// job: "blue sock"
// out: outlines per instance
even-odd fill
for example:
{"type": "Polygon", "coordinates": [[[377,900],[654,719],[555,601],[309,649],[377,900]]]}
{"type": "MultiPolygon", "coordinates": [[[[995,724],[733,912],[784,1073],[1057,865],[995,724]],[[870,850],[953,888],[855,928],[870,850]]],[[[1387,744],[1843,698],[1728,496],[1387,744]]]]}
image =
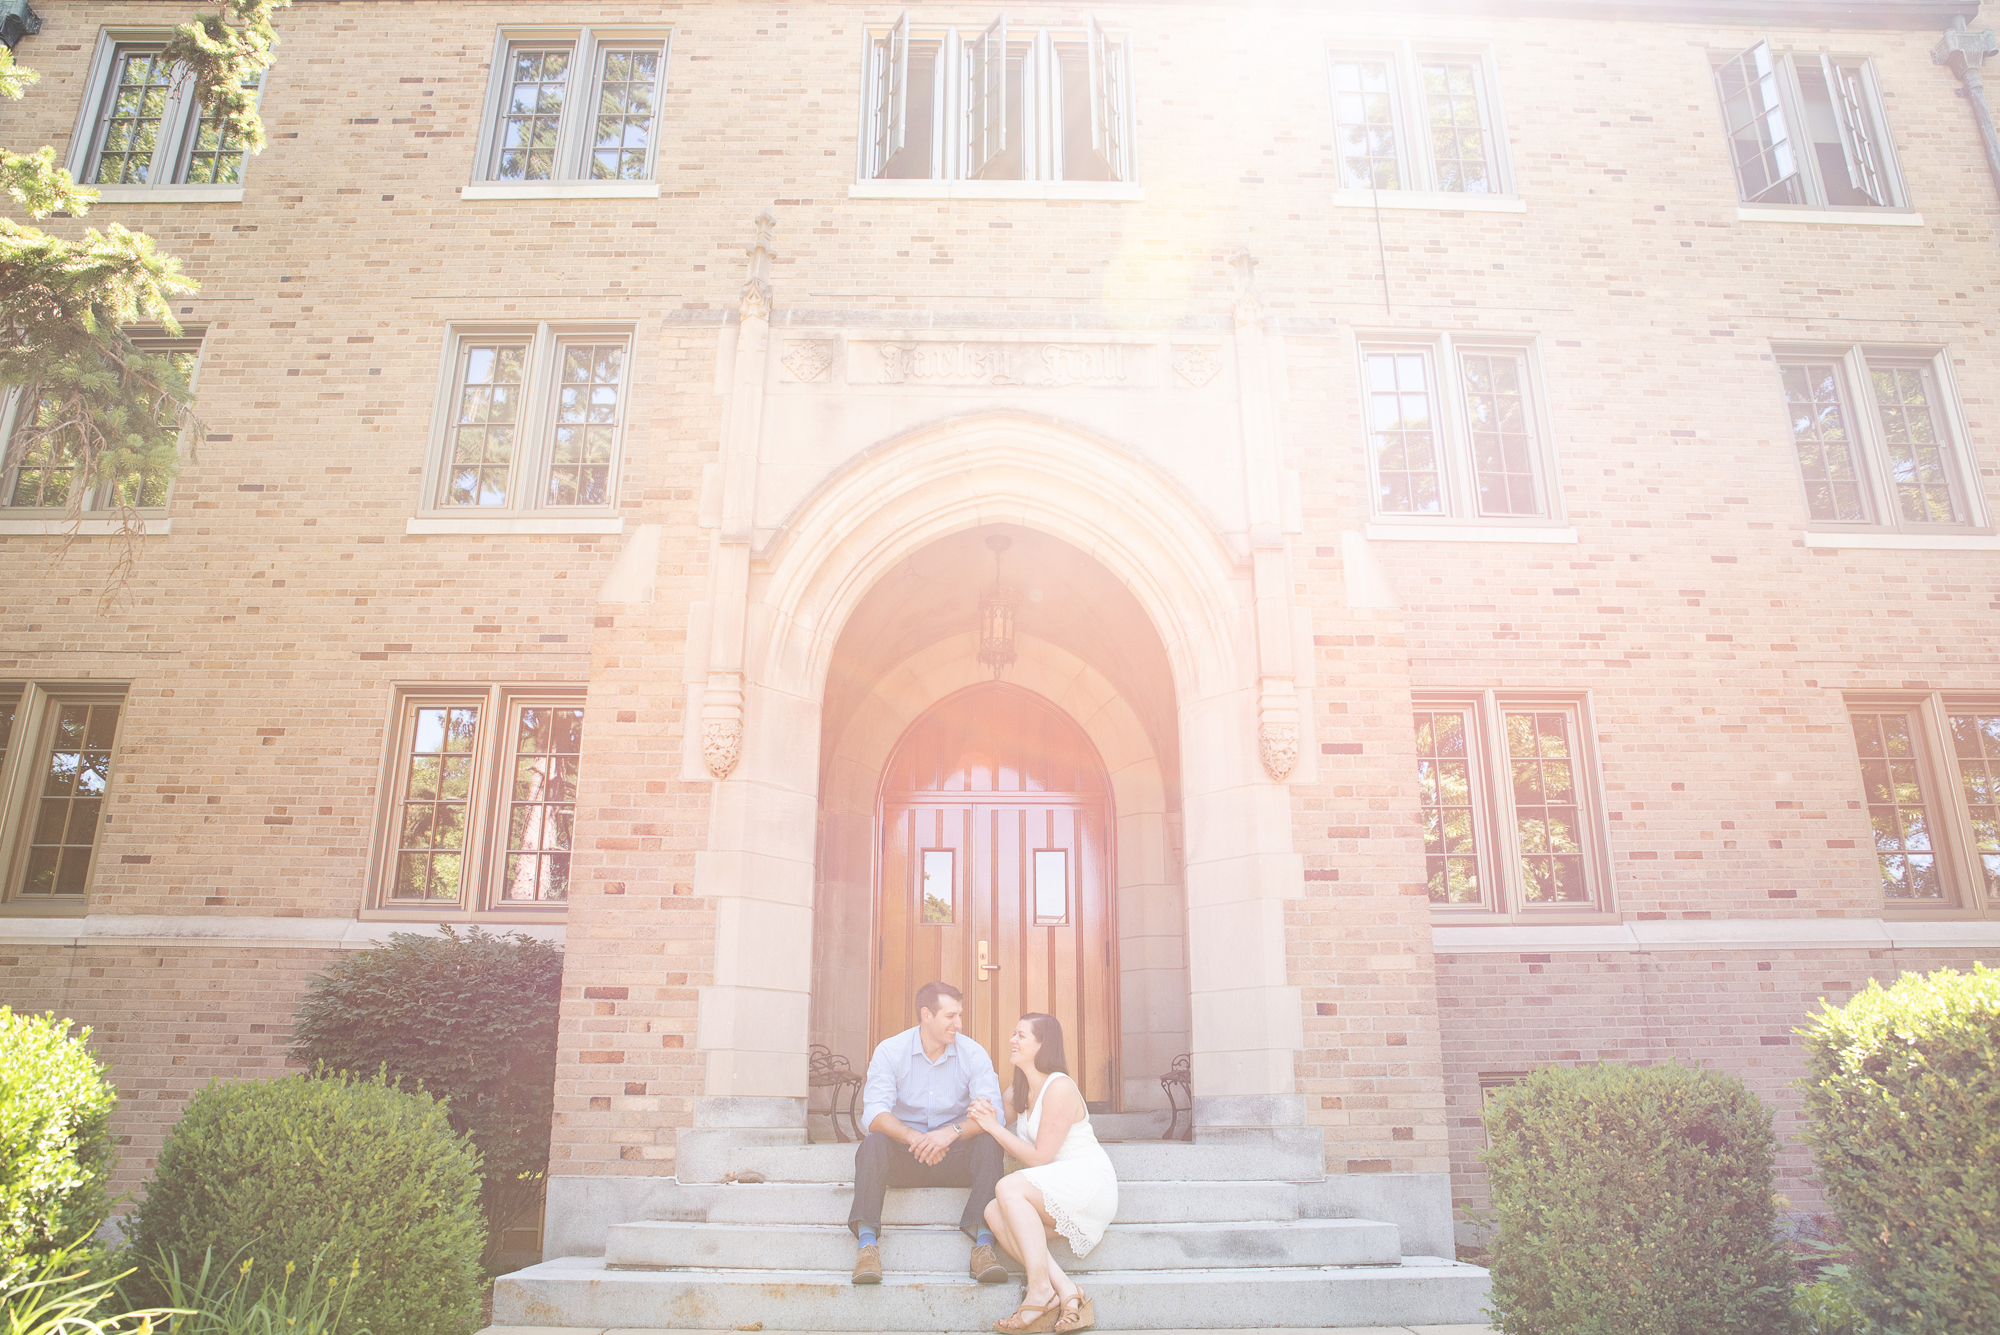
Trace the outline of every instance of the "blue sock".
{"type": "Polygon", "coordinates": [[[991,1246],[994,1240],[992,1234],[989,1230],[981,1229],[978,1233],[975,1241],[975,1245],[980,1246],[991,1246]]]}
{"type": "Polygon", "coordinates": [[[877,1231],[873,1228],[862,1226],[857,1230],[857,1248],[863,1248],[877,1245],[877,1231]]]}

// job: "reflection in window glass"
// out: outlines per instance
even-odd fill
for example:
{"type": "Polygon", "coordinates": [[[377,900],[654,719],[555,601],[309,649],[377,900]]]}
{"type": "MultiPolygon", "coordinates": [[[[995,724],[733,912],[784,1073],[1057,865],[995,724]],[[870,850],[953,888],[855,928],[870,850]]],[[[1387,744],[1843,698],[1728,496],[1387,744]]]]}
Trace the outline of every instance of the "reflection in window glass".
{"type": "Polygon", "coordinates": [[[929,924],[952,924],[955,920],[955,898],[954,853],[950,850],[925,850],[922,855],[922,922],[929,924]]]}
{"type": "Polygon", "coordinates": [[[1856,712],[1851,717],[1885,897],[1891,900],[1941,900],[1946,896],[1932,841],[1928,799],[1922,775],[1922,757],[1913,720],[1909,712],[1856,712]]]}
{"type": "Polygon", "coordinates": [[[1563,711],[1509,712],[1504,716],[1526,901],[1530,904],[1585,901],[1589,899],[1583,843],[1582,816],[1573,767],[1571,717],[1563,711]]]}
{"type": "Polygon", "coordinates": [[[1479,855],[1476,839],[1468,718],[1465,711],[1419,711],[1415,716],[1421,811],[1425,835],[1428,897],[1433,904],[1475,904],[1480,902],[1479,855]]]}
{"type": "Polygon", "coordinates": [[[1037,925],[1064,925],[1069,919],[1069,892],[1066,850],[1053,850],[1037,850],[1034,854],[1034,869],[1035,921],[1037,925]]]}
{"type": "Polygon", "coordinates": [[[509,901],[564,901],[567,897],[583,711],[576,707],[524,706],[519,713],[512,789],[508,811],[508,842],[500,897],[509,901]]]}
{"type": "Polygon", "coordinates": [[[474,706],[420,708],[416,710],[414,736],[408,760],[405,798],[399,813],[399,847],[392,897],[398,900],[457,900],[459,896],[479,709],[474,706]]]}
{"type": "Polygon", "coordinates": [[[29,839],[28,865],[21,893],[25,896],[81,896],[84,892],[111,769],[111,755],[119,711],[118,704],[76,702],[59,704],[29,839]]]}
{"type": "Polygon", "coordinates": [[[1989,899],[2000,899],[2000,713],[1987,712],[1974,714],[1954,714],[1951,718],[1953,743],[1961,773],[1965,802],[1971,819],[1975,848],[1989,899]]]}

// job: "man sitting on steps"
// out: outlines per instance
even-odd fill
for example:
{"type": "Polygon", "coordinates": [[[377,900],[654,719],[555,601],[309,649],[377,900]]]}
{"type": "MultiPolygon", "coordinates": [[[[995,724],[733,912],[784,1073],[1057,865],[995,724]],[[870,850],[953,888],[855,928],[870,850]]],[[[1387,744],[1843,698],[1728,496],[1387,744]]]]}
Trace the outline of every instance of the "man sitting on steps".
{"type": "Polygon", "coordinates": [[[854,1196],[848,1223],[859,1245],[852,1275],[853,1284],[880,1284],[882,1274],[878,1245],[885,1188],[890,1186],[971,1187],[959,1228],[974,1239],[969,1270],[980,1283],[1004,1283],[1009,1274],[997,1258],[983,1218],[1005,1164],[1000,1145],[965,1117],[975,1099],[1001,1107],[1001,1092],[991,1058],[977,1042],[960,1034],[965,1011],[961,992],[944,982],[930,982],[916,992],[917,1025],[879,1043],[870,1059],[864,1092],[863,1125],[869,1130],[857,1148],[854,1196]]]}

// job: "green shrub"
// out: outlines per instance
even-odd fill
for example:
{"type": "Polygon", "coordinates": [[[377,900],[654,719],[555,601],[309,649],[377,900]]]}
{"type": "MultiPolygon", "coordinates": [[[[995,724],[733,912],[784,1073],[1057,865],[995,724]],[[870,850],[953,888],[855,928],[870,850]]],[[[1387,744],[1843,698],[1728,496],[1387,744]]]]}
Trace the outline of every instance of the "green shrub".
{"type": "Polygon", "coordinates": [[[1885,990],[1873,981],[1843,1007],[1826,1007],[1803,1029],[1807,1075],[1802,1084],[1818,1175],[1845,1226],[1856,1299],[1864,1315],[1896,1335],[1961,1335],[1974,1331],[2000,1331],[2000,972],[1975,965],[1971,972],[1905,976],[1885,990]]]}
{"type": "Polygon", "coordinates": [[[1846,1267],[1832,1267],[1839,1272],[1796,1287],[1792,1298],[1792,1314],[1799,1335],[1871,1335],[1872,1325],[1862,1314],[1854,1299],[1851,1280],[1846,1276],[1846,1267]]]}
{"type": "Polygon", "coordinates": [[[469,1133],[483,1160],[482,1206],[487,1213],[489,1248],[496,1251],[503,1231],[539,1204],[549,1156],[562,959],[561,949],[517,933],[494,935],[475,927],[462,937],[446,926],[440,938],[397,932],[388,945],[344,955],[316,979],[294,1015],[292,1054],[307,1065],[370,1074],[382,1069],[406,1085],[416,1084],[447,1102],[453,1127],[469,1133]]]}
{"type": "Polygon", "coordinates": [[[104,1077],[103,1068],[86,1046],[89,1030],[70,1034],[70,1021],[18,1014],[0,1005],[0,1284],[6,1284],[37,1259],[83,1243],[107,1215],[106,1183],[114,1160],[107,1126],[116,1095],[104,1077]]]}
{"type": "MultiPolygon", "coordinates": [[[[359,1273],[348,1299],[347,1327],[399,1335],[463,1335],[477,1326],[484,1231],[478,1208],[477,1151],[448,1124],[443,1105],[425,1093],[400,1090],[381,1078],[294,1075],[270,1081],[212,1085],[194,1097],[162,1147],[155,1176],[133,1218],[132,1243],[140,1257],[185,1276],[211,1255],[254,1258],[250,1297],[276,1286],[289,1262],[302,1269],[322,1260],[328,1271],[344,1275],[358,1261],[359,1273]]],[[[157,1273],[146,1292],[158,1297],[164,1290],[157,1273]]]]}
{"type": "Polygon", "coordinates": [[[1775,1335],[1789,1329],[1790,1270],[1775,1240],[1775,1210],[1771,1187],[1774,1146],[1769,1112],[1736,1078],[1671,1062],[1649,1067],[1600,1066],[1541,1070],[1496,1096],[1485,1114],[1491,1145],[1485,1156],[1496,1228],[1492,1244],[1493,1311],[1499,1330],[1511,1335],[1775,1335]]]}

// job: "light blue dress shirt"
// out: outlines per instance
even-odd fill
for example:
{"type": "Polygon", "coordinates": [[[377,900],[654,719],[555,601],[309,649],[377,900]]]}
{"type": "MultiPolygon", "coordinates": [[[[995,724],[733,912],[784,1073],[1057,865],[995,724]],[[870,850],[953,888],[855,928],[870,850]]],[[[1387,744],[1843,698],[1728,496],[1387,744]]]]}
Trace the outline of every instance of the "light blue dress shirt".
{"type": "Polygon", "coordinates": [[[913,1027],[881,1042],[870,1058],[865,1086],[862,1125],[864,1134],[884,1111],[915,1131],[929,1132],[962,1119],[973,1100],[984,1097],[998,1110],[1002,1105],[1001,1091],[993,1063],[981,1045],[960,1033],[934,1063],[925,1057],[919,1028],[913,1027]]]}

